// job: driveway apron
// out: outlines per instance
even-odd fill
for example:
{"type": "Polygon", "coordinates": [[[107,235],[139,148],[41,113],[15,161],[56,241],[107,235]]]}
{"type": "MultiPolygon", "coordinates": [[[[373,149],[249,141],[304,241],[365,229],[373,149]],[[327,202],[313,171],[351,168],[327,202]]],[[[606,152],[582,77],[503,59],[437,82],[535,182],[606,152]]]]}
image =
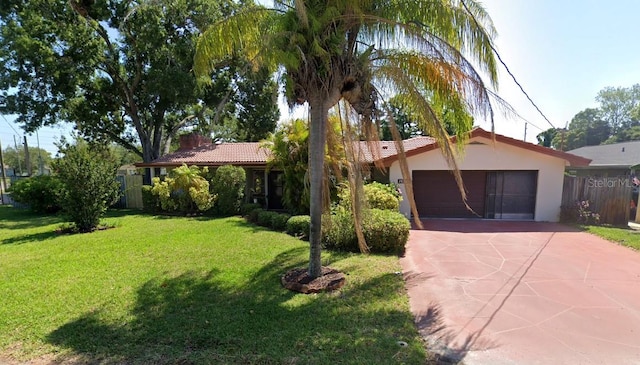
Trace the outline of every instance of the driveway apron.
{"type": "Polygon", "coordinates": [[[640,253],[563,225],[551,223],[466,220],[426,220],[424,230],[412,230],[405,255],[401,260],[412,311],[419,329],[429,348],[447,360],[462,360],[467,364],[640,364],[640,253]]]}

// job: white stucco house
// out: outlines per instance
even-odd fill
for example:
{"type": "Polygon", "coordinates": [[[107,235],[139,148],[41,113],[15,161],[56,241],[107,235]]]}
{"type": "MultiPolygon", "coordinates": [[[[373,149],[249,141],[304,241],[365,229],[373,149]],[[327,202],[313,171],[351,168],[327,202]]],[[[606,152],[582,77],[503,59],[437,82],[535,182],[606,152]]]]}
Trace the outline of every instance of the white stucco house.
{"type": "MultiPolygon", "coordinates": [[[[431,137],[418,137],[402,141],[413,185],[415,199],[420,217],[429,218],[469,218],[530,220],[556,222],[559,218],[565,168],[570,167],[589,166],[589,159],[492,133],[476,127],[470,134],[462,153],[458,156],[457,163],[462,175],[467,194],[467,203],[471,210],[464,204],[453,175],[438,144],[431,137]]],[[[258,143],[225,143],[221,144],[201,143],[194,144],[193,140],[175,153],[164,156],[151,163],[136,165],[156,169],[178,166],[182,164],[214,167],[226,164],[240,165],[247,169],[248,189],[263,192],[265,208],[274,209],[283,208],[280,201],[282,189],[276,170],[267,174],[265,169],[269,156],[268,151],[260,148],[258,143]]],[[[407,188],[400,169],[398,153],[394,142],[384,141],[376,143],[360,142],[359,146],[363,163],[377,162],[385,169],[373,173],[372,178],[378,181],[396,183],[404,195],[407,188]]],[[[401,205],[401,212],[408,218],[411,214],[406,196],[401,205]]]]}
{"type": "MultiPolygon", "coordinates": [[[[458,218],[517,219],[558,222],[562,197],[564,173],[566,166],[587,166],[590,160],[563,152],[518,140],[476,128],[472,132],[462,154],[456,160],[462,175],[467,194],[467,202],[472,211],[468,210],[463,202],[453,175],[438,145],[434,143],[407,151],[407,161],[411,175],[416,203],[420,216],[429,217],[458,218]]],[[[405,191],[397,154],[388,158],[385,162],[389,167],[389,179],[405,191]]],[[[410,211],[408,202],[405,198],[401,204],[401,212],[409,217],[410,211]]]]}

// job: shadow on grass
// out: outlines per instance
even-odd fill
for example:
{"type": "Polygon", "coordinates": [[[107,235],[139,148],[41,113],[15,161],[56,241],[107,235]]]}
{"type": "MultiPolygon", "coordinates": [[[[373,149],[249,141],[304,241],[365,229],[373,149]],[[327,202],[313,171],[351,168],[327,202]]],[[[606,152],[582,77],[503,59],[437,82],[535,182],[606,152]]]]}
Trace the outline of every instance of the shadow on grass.
{"type": "Polygon", "coordinates": [[[301,255],[303,248],[296,248],[282,253],[252,276],[245,285],[230,285],[223,280],[225,273],[214,270],[207,272],[191,272],[168,278],[158,277],[148,281],[137,290],[137,299],[127,318],[110,318],[107,309],[86,313],[79,318],[60,327],[48,335],[48,342],[74,351],[72,357],[82,363],[171,364],[223,364],[394,363],[425,363],[420,342],[401,349],[396,342],[414,334],[411,314],[388,307],[379,310],[369,304],[391,299],[402,286],[398,276],[391,274],[384,274],[339,293],[307,296],[290,292],[280,286],[279,278],[287,269],[303,264],[301,255]]]}
{"type": "Polygon", "coordinates": [[[0,206],[0,229],[30,229],[62,222],[63,220],[62,216],[57,214],[47,214],[49,215],[35,213],[26,209],[19,209],[7,206],[0,206]]]}
{"type": "Polygon", "coordinates": [[[48,232],[43,232],[23,235],[6,238],[1,240],[0,244],[4,245],[15,244],[22,244],[27,243],[40,242],[45,241],[51,239],[60,235],[60,234],[55,231],[46,231],[48,232]]]}

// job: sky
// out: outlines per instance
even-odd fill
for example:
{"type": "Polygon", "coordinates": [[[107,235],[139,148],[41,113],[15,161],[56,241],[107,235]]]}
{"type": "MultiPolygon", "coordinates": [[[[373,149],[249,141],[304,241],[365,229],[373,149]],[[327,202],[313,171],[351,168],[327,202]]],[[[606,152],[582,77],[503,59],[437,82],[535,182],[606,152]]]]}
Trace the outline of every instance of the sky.
{"type": "MultiPolygon", "coordinates": [[[[564,127],[578,111],[597,106],[595,98],[599,90],[609,86],[627,87],[640,82],[640,49],[637,45],[640,26],[636,16],[640,13],[640,0],[484,0],[483,4],[491,17],[498,33],[495,43],[498,53],[524,89],[547,117],[551,125],[539,114],[500,65],[498,94],[504,99],[528,122],[526,140],[530,142],[536,142],[536,134],[553,126],[564,127]]],[[[498,113],[494,119],[495,132],[523,140],[525,131],[525,120],[518,118],[506,117],[498,113]]],[[[62,135],[69,135],[69,126],[42,128],[38,133],[41,146],[54,154],[57,150],[54,144],[62,135]]],[[[13,136],[19,139],[23,133],[19,126],[12,122],[15,116],[0,116],[0,140],[3,148],[13,144],[13,136]]],[[[491,129],[490,121],[476,121],[484,129],[491,129]]],[[[37,140],[35,135],[27,136],[29,145],[36,146],[37,140]]],[[[283,119],[289,117],[287,108],[282,106],[283,119]]]]}

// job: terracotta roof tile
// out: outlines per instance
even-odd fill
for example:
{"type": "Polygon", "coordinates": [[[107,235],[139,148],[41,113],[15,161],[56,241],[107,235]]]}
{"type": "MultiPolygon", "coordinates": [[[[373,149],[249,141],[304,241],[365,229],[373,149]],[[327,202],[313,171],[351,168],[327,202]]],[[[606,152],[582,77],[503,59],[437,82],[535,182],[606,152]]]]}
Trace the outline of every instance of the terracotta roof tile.
{"type": "MultiPolygon", "coordinates": [[[[360,151],[355,151],[362,154],[362,160],[371,163],[377,158],[382,160],[397,155],[398,152],[394,141],[380,141],[379,143],[362,141],[357,144],[360,151]],[[374,152],[377,144],[378,147],[378,153],[374,152]]],[[[415,149],[436,143],[435,139],[430,137],[415,137],[403,141],[405,153],[415,149]]]]}
{"type": "MultiPolygon", "coordinates": [[[[263,165],[267,163],[271,152],[268,149],[260,147],[260,143],[256,142],[246,142],[242,143],[226,143],[201,146],[190,150],[182,151],[178,151],[161,157],[150,163],[139,163],[135,165],[141,167],[178,166],[183,164],[205,166],[217,166],[229,164],[240,165],[263,165]]],[[[374,149],[376,145],[380,146],[376,157],[383,159],[396,155],[397,151],[393,141],[382,141],[377,143],[367,142],[358,142],[357,146],[362,154],[362,161],[370,163],[374,161],[374,149]]],[[[430,137],[417,137],[403,141],[406,151],[410,151],[436,142],[430,137]]]]}
{"type": "Polygon", "coordinates": [[[247,143],[227,143],[207,145],[184,151],[178,151],[161,157],[150,163],[146,163],[136,164],[140,167],[159,166],[176,166],[184,164],[190,165],[211,166],[217,166],[229,164],[242,165],[261,165],[266,163],[270,154],[268,149],[261,148],[259,143],[245,142],[247,143]]]}

